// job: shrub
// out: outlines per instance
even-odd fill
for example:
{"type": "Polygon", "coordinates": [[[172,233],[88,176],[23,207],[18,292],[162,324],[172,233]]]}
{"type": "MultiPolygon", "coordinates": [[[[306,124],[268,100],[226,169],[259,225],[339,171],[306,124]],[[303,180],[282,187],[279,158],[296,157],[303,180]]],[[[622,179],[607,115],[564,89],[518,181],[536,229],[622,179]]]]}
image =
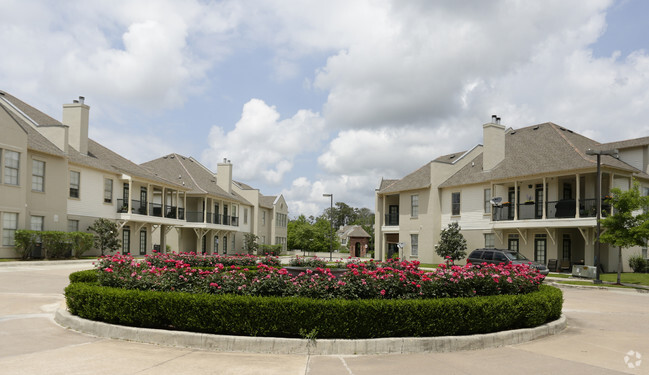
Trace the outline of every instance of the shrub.
{"type": "Polygon", "coordinates": [[[18,254],[22,260],[27,260],[32,256],[32,252],[36,244],[40,242],[39,232],[30,230],[19,230],[21,229],[15,231],[15,249],[18,254]]]}
{"type": "Polygon", "coordinates": [[[98,280],[98,272],[95,268],[91,270],[79,271],[71,273],[69,276],[70,283],[96,283],[98,280]]]}
{"type": "Polygon", "coordinates": [[[326,267],[327,264],[325,260],[320,258],[314,257],[301,257],[297,256],[289,260],[289,265],[299,267],[326,267]]]}
{"type": "Polygon", "coordinates": [[[84,253],[85,253],[91,249],[94,243],[94,238],[93,234],[89,233],[81,232],[71,232],[67,234],[71,244],[73,255],[78,258],[82,257],[84,253]]]}
{"type": "Polygon", "coordinates": [[[271,245],[265,244],[261,244],[256,252],[260,255],[279,256],[282,250],[282,246],[281,244],[271,245]]]}
{"type": "Polygon", "coordinates": [[[27,259],[31,258],[36,245],[41,243],[43,252],[42,256],[46,258],[67,258],[72,256],[73,254],[78,257],[92,248],[92,234],[81,232],[45,231],[21,230],[17,230],[15,238],[16,240],[16,249],[21,259],[27,259]]]}
{"type": "Polygon", "coordinates": [[[207,333],[260,336],[301,337],[303,332],[318,331],[318,338],[336,338],[347,339],[416,336],[467,335],[493,332],[510,329],[534,327],[559,318],[562,305],[562,294],[559,289],[543,285],[539,291],[522,295],[512,295],[471,298],[454,298],[411,300],[386,300],[382,299],[354,300],[334,299],[328,300],[292,297],[265,297],[199,294],[126,290],[83,283],[73,283],[66,288],[65,295],[70,312],[83,318],[131,326],[180,330],[207,333]]]}
{"type": "Polygon", "coordinates": [[[42,231],[41,235],[43,246],[43,250],[45,251],[46,257],[51,259],[56,258],[62,258],[71,257],[72,253],[72,248],[69,241],[67,232],[55,231],[42,231]]]}
{"type": "Polygon", "coordinates": [[[628,261],[629,265],[632,269],[634,272],[639,273],[647,272],[648,267],[649,265],[646,259],[639,255],[634,255],[636,256],[631,256],[628,261]]]}

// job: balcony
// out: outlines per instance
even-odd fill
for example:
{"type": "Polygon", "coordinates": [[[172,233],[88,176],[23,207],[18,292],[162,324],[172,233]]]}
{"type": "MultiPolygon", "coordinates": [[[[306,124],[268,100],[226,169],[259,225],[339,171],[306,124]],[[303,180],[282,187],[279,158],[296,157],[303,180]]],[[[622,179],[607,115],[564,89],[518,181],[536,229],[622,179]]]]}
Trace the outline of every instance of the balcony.
{"type": "MultiPolygon", "coordinates": [[[[204,220],[204,211],[187,211],[186,214],[186,221],[188,222],[213,224],[222,225],[238,226],[238,217],[225,216],[218,214],[214,214],[210,212],[207,212],[204,220]]],[[[184,217],[184,210],[182,212],[184,217]]]]}
{"type": "MultiPolygon", "coordinates": [[[[514,220],[514,213],[517,206],[518,220],[523,220],[542,219],[542,206],[533,202],[515,205],[511,204],[504,204],[500,207],[493,207],[492,221],[510,221],[514,220]]],[[[576,202],[573,198],[556,201],[549,201],[545,203],[546,219],[569,219],[576,218],[576,202]]],[[[596,217],[597,209],[596,210],[597,199],[581,199],[579,206],[579,218],[596,217]]],[[[602,201],[602,216],[607,216],[610,212],[610,205],[606,204],[602,201]]]]}
{"type": "Polygon", "coordinates": [[[385,225],[388,226],[399,226],[399,215],[397,214],[385,214],[385,225]]]}

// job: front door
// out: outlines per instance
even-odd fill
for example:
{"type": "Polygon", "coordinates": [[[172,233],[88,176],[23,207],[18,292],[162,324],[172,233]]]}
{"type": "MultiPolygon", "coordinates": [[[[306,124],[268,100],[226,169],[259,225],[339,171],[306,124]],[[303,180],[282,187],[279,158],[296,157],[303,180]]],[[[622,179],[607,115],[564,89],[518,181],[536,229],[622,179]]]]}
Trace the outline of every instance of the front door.
{"type": "Polygon", "coordinates": [[[361,244],[358,242],[356,242],[355,247],[355,257],[360,257],[361,255],[361,244]]]}
{"type": "Polygon", "coordinates": [[[399,253],[398,248],[396,243],[388,243],[388,249],[387,256],[386,260],[391,259],[396,254],[397,258],[399,255],[399,253]]]}
{"type": "Polygon", "coordinates": [[[142,214],[146,214],[147,198],[147,189],[143,187],[141,188],[140,197],[140,206],[138,212],[138,213],[142,214]]]}
{"type": "Polygon", "coordinates": [[[540,185],[536,185],[535,194],[535,218],[537,219],[541,219],[543,214],[543,201],[544,203],[543,194],[543,186],[541,183],[540,185]]]}
{"type": "Polygon", "coordinates": [[[390,205],[389,208],[389,212],[387,226],[392,226],[399,225],[399,206],[397,205],[390,205]]]}
{"type": "Polygon", "coordinates": [[[508,241],[508,249],[512,251],[519,252],[519,239],[517,238],[509,238],[508,241]]]}
{"type": "Polygon", "coordinates": [[[547,249],[547,240],[544,238],[536,238],[535,241],[535,247],[534,260],[539,263],[544,264],[546,263],[547,249]]]}

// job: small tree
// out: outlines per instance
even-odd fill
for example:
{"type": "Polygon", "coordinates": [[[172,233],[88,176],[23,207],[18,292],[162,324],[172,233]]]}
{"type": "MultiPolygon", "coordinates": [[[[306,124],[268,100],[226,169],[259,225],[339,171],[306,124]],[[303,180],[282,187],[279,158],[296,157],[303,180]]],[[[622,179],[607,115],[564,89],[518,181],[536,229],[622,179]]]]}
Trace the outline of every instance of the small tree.
{"type": "Polygon", "coordinates": [[[83,254],[91,249],[94,242],[94,237],[91,233],[79,232],[71,232],[67,234],[72,247],[74,257],[80,258],[83,254]]]}
{"type": "Polygon", "coordinates": [[[649,236],[649,197],[640,195],[639,186],[638,182],[634,181],[632,188],[627,191],[623,191],[618,188],[611,189],[612,197],[607,199],[607,203],[611,204],[614,210],[613,214],[600,220],[600,223],[606,231],[600,235],[600,241],[615,246],[619,247],[617,283],[621,284],[622,258],[622,249],[637,246],[644,246],[649,236]]]}
{"type": "Polygon", "coordinates": [[[95,246],[100,249],[102,257],[104,254],[105,250],[114,251],[118,250],[120,247],[120,242],[118,238],[118,227],[116,223],[110,220],[103,218],[98,218],[92,225],[88,227],[88,231],[91,231],[95,233],[95,246]]]}
{"type": "Polygon", "coordinates": [[[453,222],[448,225],[448,227],[441,232],[440,241],[436,246],[435,252],[444,259],[450,258],[452,262],[464,258],[466,254],[467,245],[466,240],[460,231],[461,229],[457,222],[453,222]]]}
{"type": "Polygon", "coordinates": [[[248,254],[254,254],[257,250],[259,246],[257,242],[257,241],[259,237],[255,235],[252,233],[245,233],[244,236],[244,249],[247,253],[248,254]]]}

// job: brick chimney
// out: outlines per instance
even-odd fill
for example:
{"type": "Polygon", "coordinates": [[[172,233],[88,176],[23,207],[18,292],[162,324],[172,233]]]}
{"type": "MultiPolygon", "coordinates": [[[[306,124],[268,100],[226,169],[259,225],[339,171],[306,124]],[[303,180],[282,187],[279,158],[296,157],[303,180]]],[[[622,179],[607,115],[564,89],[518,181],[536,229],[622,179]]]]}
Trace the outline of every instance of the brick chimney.
{"type": "Polygon", "coordinates": [[[224,158],[222,163],[217,164],[217,186],[218,186],[230,194],[232,191],[232,166],[231,161],[224,158]]]}
{"type": "Polygon", "coordinates": [[[62,123],[69,126],[69,145],[80,152],[82,154],[86,155],[88,152],[88,138],[89,116],[89,106],[84,104],[85,97],[79,96],[79,100],[74,100],[72,104],[63,104],[63,110],[62,123]]]}
{"type": "Polygon", "coordinates": [[[505,154],[505,126],[500,124],[500,118],[493,114],[491,122],[483,125],[483,141],[484,145],[483,154],[483,170],[486,171],[490,170],[496,166],[502,161],[504,160],[505,154]]]}

